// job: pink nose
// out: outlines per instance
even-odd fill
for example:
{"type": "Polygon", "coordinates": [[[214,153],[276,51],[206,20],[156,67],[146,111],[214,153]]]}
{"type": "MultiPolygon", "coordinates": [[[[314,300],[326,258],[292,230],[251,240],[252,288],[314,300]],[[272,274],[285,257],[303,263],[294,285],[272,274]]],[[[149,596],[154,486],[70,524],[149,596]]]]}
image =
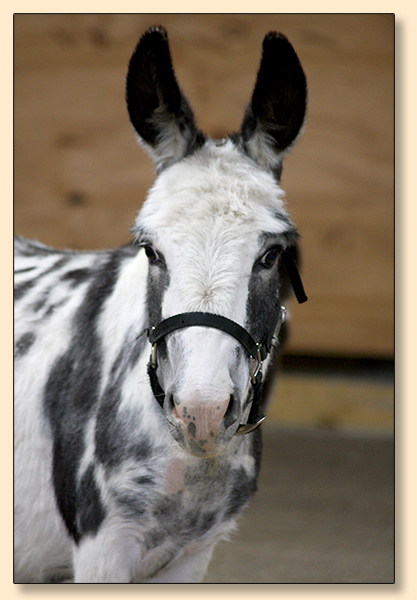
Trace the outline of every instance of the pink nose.
{"type": "Polygon", "coordinates": [[[181,426],[184,434],[188,441],[199,446],[204,451],[209,451],[216,442],[220,435],[237,420],[238,415],[237,404],[233,395],[228,394],[221,398],[217,397],[214,399],[209,400],[201,394],[194,392],[192,395],[184,394],[171,397],[171,409],[174,422],[181,426]]]}

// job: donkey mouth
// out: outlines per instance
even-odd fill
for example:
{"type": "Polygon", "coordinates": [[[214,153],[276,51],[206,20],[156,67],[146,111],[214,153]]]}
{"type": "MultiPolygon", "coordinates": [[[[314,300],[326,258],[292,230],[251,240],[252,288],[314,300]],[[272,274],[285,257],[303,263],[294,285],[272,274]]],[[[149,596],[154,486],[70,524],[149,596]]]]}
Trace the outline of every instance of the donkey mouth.
{"type": "Polygon", "coordinates": [[[195,401],[183,402],[179,401],[178,397],[168,394],[164,406],[165,413],[172,435],[183,449],[195,456],[202,457],[211,457],[221,452],[235,434],[239,424],[240,406],[233,394],[228,395],[223,398],[206,403],[195,401]]]}
{"type": "Polygon", "coordinates": [[[211,432],[207,435],[198,431],[194,423],[190,422],[185,431],[180,425],[169,422],[169,428],[173,437],[183,450],[196,457],[203,458],[211,458],[221,453],[233,438],[238,427],[238,423],[234,426],[218,434],[211,432]]]}

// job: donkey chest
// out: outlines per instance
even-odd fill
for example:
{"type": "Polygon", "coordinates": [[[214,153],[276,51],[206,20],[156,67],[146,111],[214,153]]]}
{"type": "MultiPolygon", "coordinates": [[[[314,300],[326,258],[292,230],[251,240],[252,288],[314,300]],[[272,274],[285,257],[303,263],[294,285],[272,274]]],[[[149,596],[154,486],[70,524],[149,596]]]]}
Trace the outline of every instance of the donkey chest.
{"type": "Polygon", "coordinates": [[[166,464],[166,469],[161,480],[161,486],[156,495],[151,498],[146,517],[139,526],[142,540],[142,566],[147,574],[163,569],[165,565],[172,565],[213,546],[216,541],[225,537],[234,528],[236,519],[250,499],[256,489],[256,471],[253,457],[249,454],[226,461],[200,461],[196,464],[188,464],[177,457],[171,457],[166,464]]]}
{"type": "Polygon", "coordinates": [[[197,544],[203,544],[223,535],[232,528],[237,517],[249,501],[256,489],[257,467],[249,440],[240,438],[237,443],[240,447],[240,452],[235,452],[231,456],[213,459],[198,459],[182,455],[178,452],[166,452],[149,458],[146,464],[140,464],[140,475],[133,469],[119,469],[119,475],[108,482],[107,498],[113,498],[113,510],[108,506],[109,517],[116,510],[116,518],[122,517],[134,529],[146,556],[164,556],[177,553],[197,544]],[[144,475],[145,471],[150,475],[144,475]]]}

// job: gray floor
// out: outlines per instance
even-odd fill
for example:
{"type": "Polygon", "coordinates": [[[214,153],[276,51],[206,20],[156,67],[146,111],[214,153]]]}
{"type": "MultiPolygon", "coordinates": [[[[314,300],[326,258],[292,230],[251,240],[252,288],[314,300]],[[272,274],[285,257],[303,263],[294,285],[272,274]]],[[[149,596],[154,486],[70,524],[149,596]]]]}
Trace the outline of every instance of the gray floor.
{"type": "Polygon", "coordinates": [[[362,438],[323,432],[294,432],[283,430],[266,422],[264,426],[264,454],[258,493],[244,514],[238,531],[229,542],[223,542],[217,547],[204,583],[392,583],[394,579],[394,472],[393,440],[385,438],[362,438]]]}

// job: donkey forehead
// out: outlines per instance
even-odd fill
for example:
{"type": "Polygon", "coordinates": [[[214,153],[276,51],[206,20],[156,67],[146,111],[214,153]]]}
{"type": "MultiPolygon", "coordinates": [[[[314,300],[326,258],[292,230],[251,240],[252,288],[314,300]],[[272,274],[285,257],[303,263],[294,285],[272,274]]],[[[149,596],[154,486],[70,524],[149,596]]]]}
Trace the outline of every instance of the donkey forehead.
{"type": "Polygon", "coordinates": [[[247,236],[255,237],[264,232],[280,234],[293,228],[283,203],[284,194],[272,175],[264,170],[241,152],[229,140],[220,146],[210,141],[192,155],[168,168],[160,174],[147,199],[138,217],[137,228],[157,235],[158,240],[173,239],[179,240],[202,235],[202,231],[210,231],[212,235],[224,233],[223,239],[240,238],[247,236]]]}

